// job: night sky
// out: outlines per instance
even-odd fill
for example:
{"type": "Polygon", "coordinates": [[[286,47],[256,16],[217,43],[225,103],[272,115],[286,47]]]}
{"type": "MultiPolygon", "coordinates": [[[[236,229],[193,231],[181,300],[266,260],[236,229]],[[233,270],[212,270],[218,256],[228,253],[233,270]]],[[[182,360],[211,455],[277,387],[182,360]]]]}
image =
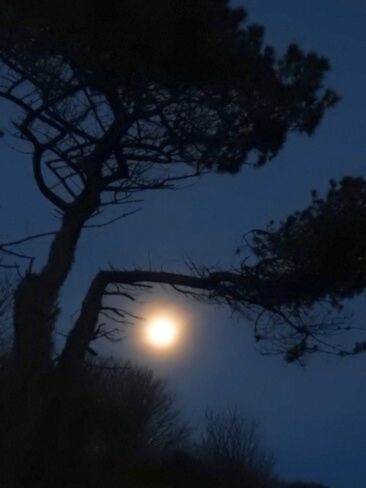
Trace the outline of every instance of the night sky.
{"type": "MultiPolygon", "coordinates": [[[[332,69],[326,82],[342,96],[341,102],[327,114],[313,138],[293,136],[280,156],[260,170],[245,168],[236,176],[209,176],[177,192],[157,193],[147,196],[140,212],[109,228],[86,231],[79,247],[77,263],[64,291],[65,313],[61,316],[60,329],[65,328],[76,311],[91,278],[97,270],[112,265],[126,269],[135,267],[187,271],[185,261],[189,259],[196,263],[223,267],[238,264],[235,250],[243,233],[253,228],[264,227],[270,219],[280,219],[309,203],[311,190],[316,189],[324,196],[330,178],[338,180],[345,175],[365,175],[366,143],[364,120],[366,109],[366,66],[364,54],[366,43],[366,4],[364,0],[312,0],[302,1],[280,0],[237,0],[234,5],[245,5],[252,21],[266,26],[266,39],[281,52],[288,42],[297,41],[305,50],[315,50],[331,59],[332,69]]],[[[330,357],[313,357],[304,368],[286,365],[280,357],[263,357],[258,352],[251,334],[251,323],[230,317],[229,311],[191,301],[168,290],[156,289],[153,294],[142,296],[135,310],[141,311],[157,306],[173,309],[184,318],[186,325],[186,342],[179,352],[159,356],[143,349],[137,338],[138,326],[125,332],[125,341],[114,345],[100,344],[100,349],[153,367],[159,375],[166,377],[185,418],[195,426],[199,426],[206,408],[223,409],[235,406],[239,412],[258,421],[264,442],[274,452],[278,474],[287,478],[319,481],[332,488],[365,488],[366,425],[364,421],[366,406],[366,356],[346,360],[330,357]]],[[[1,238],[7,240],[58,227],[58,221],[52,208],[38,193],[33,182],[28,157],[11,147],[19,144],[7,136],[1,142],[3,150],[0,213],[2,223],[1,238]]],[[[354,325],[364,325],[365,306],[362,299],[346,305],[354,314],[354,325]]],[[[35,265],[40,267],[48,242],[27,247],[40,256],[35,265]]]]}

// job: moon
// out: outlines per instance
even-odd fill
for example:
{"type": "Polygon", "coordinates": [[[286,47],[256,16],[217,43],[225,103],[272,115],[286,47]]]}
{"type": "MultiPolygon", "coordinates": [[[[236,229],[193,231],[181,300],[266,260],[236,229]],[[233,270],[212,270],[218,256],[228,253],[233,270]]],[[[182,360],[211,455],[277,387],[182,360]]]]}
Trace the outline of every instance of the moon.
{"type": "Polygon", "coordinates": [[[179,334],[179,329],[178,325],[171,317],[163,316],[158,316],[153,318],[148,322],[146,330],[146,338],[150,345],[156,348],[162,349],[166,349],[171,347],[177,342],[179,334]]]}

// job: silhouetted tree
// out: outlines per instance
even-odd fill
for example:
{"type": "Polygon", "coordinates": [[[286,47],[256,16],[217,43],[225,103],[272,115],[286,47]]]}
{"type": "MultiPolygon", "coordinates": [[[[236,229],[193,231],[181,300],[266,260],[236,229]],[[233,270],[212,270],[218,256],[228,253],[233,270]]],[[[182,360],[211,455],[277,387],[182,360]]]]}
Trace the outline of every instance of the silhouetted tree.
{"type": "MultiPolygon", "coordinates": [[[[126,363],[100,359],[86,365],[73,388],[63,389],[62,384],[53,383],[48,387],[59,394],[56,400],[47,404],[48,412],[34,404],[25,418],[24,406],[20,405],[16,391],[10,395],[14,378],[9,367],[0,369],[0,453],[0,479],[5,486],[7,482],[39,486],[48,485],[63,487],[73,483],[79,483],[83,486],[100,486],[109,481],[119,486],[122,478],[127,476],[138,466],[158,463],[172,452],[184,448],[187,440],[187,429],[181,421],[172,396],[168,391],[165,382],[154,376],[151,370],[126,363]],[[37,441],[44,444],[35,446],[27,434],[32,427],[28,422],[40,422],[39,415],[43,415],[46,419],[41,430],[37,429],[37,441]],[[51,428],[53,433],[52,446],[48,442],[47,432],[51,428]],[[20,409],[24,416],[17,414],[20,409]]],[[[4,364],[9,359],[5,356],[2,360],[4,364]]]]}
{"type": "MultiPolygon", "coordinates": [[[[144,190],[172,188],[179,180],[198,176],[212,169],[221,172],[236,172],[245,164],[261,165],[275,156],[282,147],[290,131],[313,133],[326,109],[337,101],[334,92],[322,89],[324,73],[329,69],[327,61],[313,53],[305,54],[295,45],[291,45],[283,57],[277,59],[272,48],[263,44],[263,28],[256,26],[245,26],[245,10],[230,8],[226,1],[203,0],[198,1],[154,2],[153,10],[144,2],[93,2],[91,9],[83,1],[66,15],[60,15],[61,2],[53,2],[48,6],[26,8],[24,2],[3,2],[0,59],[3,73],[0,95],[20,110],[15,124],[19,137],[31,146],[34,178],[42,194],[62,215],[61,226],[54,236],[46,264],[40,272],[29,271],[16,290],[14,313],[14,359],[25,375],[47,372],[52,366],[52,335],[58,312],[58,294],[71,269],[80,235],[87,221],[96,216],[107,206],[131,202],[144,190]],[[100,16],[101,11],[106,12],[105,22],[100,16]]],[[[126,281],[115,274],[104,273],[93,281],[59,364],[72,369],[81,364],[90,341],[96,330],[103,292],[109,285],[126,281]]],[[[231,278],[217,274],[197,281],[166,275],[159,282],[190,287],[199,285],[225,297],[231,278]]],[[[128,284],[153,280],[154,275],[128,275],[128,284]]],[[[236,274],[233,281],[243,280],[244,289],[249,290],[244,276],[236,274]]],[[[256,301],[255,292],[250,291],[252,303],[256,301]]]]}
{"type": "Polygon", "coordinates": [[[177,449],[183,446],[188,431],[181,423],[174,405],[174,397],[167,392],[166,383],[160,379],[155,377],[150,369],[133,366],[129,363],[116,364],[112,361],[99,361],[87,367],[87,387],[92,395],[97,415],[92,414],[94,425],[90,426],[91,437],[89,443],[100,453],[106,452],[106,458],[117,457],[121,458],[123,448],[130,456],[135,453],[142,457],[156,456],[161,452],[177,449]],[[96,416],[100,421],[95,421],[96,416]]]}
{"type": "Polygon", "coordinates": [[[366,285],[366,235],[365,231],[366,217],[366,180],[360,177],[346,177],[339,183],[331,181],[331,187],[325,199],[319,198],[314,190],[311,205],[304,210],[292,214],[277,226],[273,223],[264,231],[254,231],[251,248],[259,259],[258,268],[266,277],[277,277],[286,287],[286,299],[280,296],[278,300],[283,303],[287,300],[300,306],[304,303],[308,305],[327,297],[336,305],[345,298],[351,298],[363,291],[366,285]]]}
{"type": "MultiPolygon", "coordinates": [[[[163,272],[102,270],[93,279],[61,354],[54,358],[53,335],[59,311],[59,294],[72,268],[80,236],[90,220],[96,218],[111,205],[133,204],[143,191],[176,188],[180,181],[197,177],[211,171],[235,173],[246,165],[261,166],[277,155],[291,132],[313,134],[327,108],[336,104],[337,96],[322,86],[329,67],[327,60],[314,53],[305,53],[296,45],[290,45],[282,57],[276,56],[272,47],[263,44],[263,27],[246,25],[246,11],[230,7],[226,0],[125,1],[35,2],[2,0],[0,4],[0,96],[18,110],[13,124],[17,136],[30,148],[33,177],[40,192],[61,216],[60,228],[54,233],[44,233],[0,245],[1,251],[14,252],[14,247],[39,237],[53,236],[44,267],[36,272],[33,258],[17,253],[17,257],[29,260],[29,265],[15,292],[13,321],[14,337],[12,356],[17,379],[14,385],[24,406],[23,415],[29,422],[25,445],[43,446],[43,452],[33,454],[33,466],[45,464],[59,430],[60,416],[65,414],[65,402],[82,376],[84,360],[92,340],[109,334],[101,320],[101,313],[110,313],[122,322],[130,319],[125,309],[108,305],[105,297],[118,295],[129,300],[134,292],[149,284],[160,283],[212,302],[225,304],[239,312],[271,315],[287,326],[288,318],[275,310],[269,300],[277,283],[266,279],[245,267],[235,272],[193,267],[187,275],[163,272]],[[47,428],[40,428],[45,410],[47,428]]],[[[285,352],[298,343],[286,334],[285,352]]]]}
{"type": "Polygon", "coordinates": [[[245,486],[249,488],[259,488],[269,486],[272,481],[273,458],[270,453],[261,446],[257,424],[253,421],[248,421],[234,411],[230,411],[223,413],[215,413],[207,411],[204,431],[198,446],[199,455],[209,467],[222,482],[222,486],[245,486]]]}
{"type": "MultiPolygon", "coordinates": [[[[303,311],[320,304],[327,307],[327,313],[333,308],[340,309],[343,300],[355,297],[364,291],[366,286],[366,180],[360,177],[344,177],[339,184],[331,180],[329,192],[325,198],[320,198],[314,190],[311,204],[304,210],[296,212],[277,225],[272,221],[266,230],[255,230],[246,239],[246,248],[253,252],[258,262],[249,270],[262,281],[274,284],[272,294],[266,298],[269,307],[285,315],[290,323],[291,334],[296,333],[298,342],[294,347],[287,349],[287,360],[292,361],[298,359],[307,353],[323,349],[340,355],[355,354],[366,349],[366,342],[357,342],[353,349],[347,350],[337,345],[324,341],[316,333],[321,330],[326,318],[311,321],[303,315],[303,311]]],[[[331,321],[333,333],[348,329],[349,325],[342,320],[338,321],[331,321]]]]}

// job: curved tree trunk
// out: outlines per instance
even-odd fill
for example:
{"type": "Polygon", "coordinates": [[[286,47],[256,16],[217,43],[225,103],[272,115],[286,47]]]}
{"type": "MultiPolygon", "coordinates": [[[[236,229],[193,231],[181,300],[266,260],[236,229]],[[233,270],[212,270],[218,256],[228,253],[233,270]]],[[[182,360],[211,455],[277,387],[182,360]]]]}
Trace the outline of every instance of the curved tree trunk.
{"type": "Polygon", "coordinates": [[[27,425],[22,440],[16,438],[12,440],[16,449],[14,455],[16,486],[24,486],[23,482],[27,479],[27,486],[39,486],[39,482],[50,468],[50,463],[58,461],[58,440],[66,411],[68,386],[63,382],[58,371],[53,366],[53,332],[58,313],[57,303],[60,290],[72,267],[80,235],[86,220],[93,214],[99,203],[99,195],[86,191],[65,210],[60,228],[51,245],[46,265],[39,273],[28,273],[21,282],[15,293],[14,304],[14,331],[13,354],[14,377],[13,388],[16,404],[20,407],[18,417],[14,418],[14,424],[27,425]]]}
{"type": "Polygon", "coordinates": [[[39,274],[29,272],[21,282],[16,291],[14,302],[14,333],[13,354],[16,370],[26,377],[30,375],[38,375],[49,371],[52,359],[52,336],[58,312],[58,298],[60,290],[72,267],[74,260],[77,245],[83,226],[88,218],[92,215],[99,203],[98,195],[94,195],[89,192],[84,192],[79,199],[69,206],[64,213],[61,226],[52,243],[47,262],[39,274]]]}

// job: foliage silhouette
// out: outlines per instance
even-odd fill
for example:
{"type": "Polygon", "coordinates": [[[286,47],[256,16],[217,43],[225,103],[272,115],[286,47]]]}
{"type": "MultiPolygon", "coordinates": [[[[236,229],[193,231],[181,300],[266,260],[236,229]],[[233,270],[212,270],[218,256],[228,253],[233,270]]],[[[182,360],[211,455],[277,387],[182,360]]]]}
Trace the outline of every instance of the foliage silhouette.
{"type": "MultiPolygon", "coordinates": [[[[55,357],[54,332],[59,310],[59,294],[70,273],[81,234],[88,225],[103,225],[98,218],[109,206],[129,205],[121,217],[131,214],[144,191],[178,188],[180,182],[203,175],[210,171],[235,173],[245,166],[262,166],[277,155],[292,132],[313,134],[326,110],[338,102],[337,94],[324,87],[324,77],[329,68],[328,60],[314,53],[305,53],[296,45],[290,45],[283,56],[278,57],[271,46],[264,45],[262,27],[247,25],[245,10],[231,8],[226,0],[125,1],[33,2],[1,0],[0,21],[0,96],[18,110],[14,125],[18,139],[30,149],[33,177],[40,192],[61,216],[59,229],[2,244],[0,249],[8,257],[26,260],[28,265],[14,295],[12,370],[13,397],[22,408],[14,408],[13,413],[24,430],[27,452],[20,464],[28,474],[37,477],[37,469],[50,454],[60,431],[71,420],[67,410],[82,415],[74,403],[84,374],[85,360],[92,341],[111,334],[101,316],[109,312],[122,325],[132,318],[125,308],[107,305],[106,298],[117,295],[127,301],[153,283],[165,284],[194,297],[230,306],[236,312],[256,315],[256,337],[261,340],[265,337],[288,359],[297,359],[310,350],[306,342],[308,338],[335,332],[335,323],[318,322],[303,326],[303,307],[288,306],[288,299],[278,300],[278,275],[263,275],[261,263],[234,271],[207,269],[193,264],[188,275],[143,270],[101,270],[92,281],[60,355],[55,357]],[[14,251],[14,247],[40,237],[52,237],[45,265],[37,271],[32,257],[14,251]]],[[[73,441],[76,447],[84,435],[75,427],[73,441]]],[[[48,476],[58,469],[50,463],[48,476]]]]}
{"type": "Polygon", "coordinates": [[[15,381],[8,357],[3,357],[0,374],[1,390],[0,400],[1,412],[0,432],[1,442],[0,475],[4,484],[19,486],[68,486],[68,483],[80,482],[82,486],[102,486],[108,478],[116,483],[137,465],[153,462],[186,445],[187,430],[180,420],[173,399],[164,382],[153,375],[152,371],[126,363],[118,363],[102,359],[86,365],[74,388],[65,389],[62,379],[57,383],[54,377],[48,387],[56,396],[40,400],[43,404],[31,404],[26,412],[13,386],[15,381]],[[34,430],[26,413],[41,429],[34,430]],[[49,433],[52,432],[52,445],[49,444],[49,433]],[[34,446],[34,435],[39,444],[34,446]]]}
{"type": "MultiPolygon", "coordinates": [[[[344,299],[353,297],[361,293],[366,286],[365,249],[366,238],[364,232],[366,220],[366,182],[363,178],[345,177],[338,183],[332,181],[330,189],[325,199],[319,198],[314,190],[311,205],[304,210],[296,212],[288,217],[276,227],[272,222],[267,231],[254,232],[251,249],[259,259],[258,267],[263,275],[276,277],[285,283],[288,302],[300,306],[304,303],[308,305],[327,297],[336,305],[344,299]]],[[[287,299],[279,298],[282,303],[287,299]]]]}
{"type": "MultiPolygon", "coordinates": [[[[366,218],[366,180],[360,177],[345,177],[338,183],[331,181],[328,195],[322,200],[314,190],[311,204],[304,210],[296,212],[277,225],[272,221],[266,230],[256,230],[246,240],[246,244],[258,260],[251,271],[265,281],[276,282],[271,298],[271,303],[274,308],[278,305],[292,309],[292,316],[299,317],[304,307],[308,309],[319,303],[327,304],[337,309],[341,308],[343,300],[355,297],[365,291],[366,281],[365,230],[366,218]]],[[[298,347],[287,350],[287,359],[292,362],[308,352],[316,351],[321,345],[316,339],[316,328],[322,325],[315,323],[314,329],[303,324],[306,328],[300,332],[298,347]]],[[[347,351],[336,346],[329,345],[328,351],[342,355],[362,353],[366,347],[366,342],[362,341],[355,344],[353,350],[347,351]]],[[[350,328],[341,321],[333,323],[335,333],[350,328]]]]}
{"type": "MultiPolygon", "coordinates": [[[[291,132],[313,133],[325,110],[338,100],[332,91],[323,88],[323,78],[329,68],[328,61],[314,53],[306,54],[292,44],[281,58],[276,57],[272,48],[263,44],[263,28],[245,25],[245,11],[229,7],[227,1],[203,0],[198,2],[173,2],[173,9],[164,1],[154,2],[154,12],[166,28],[163,46],[172,46],[169,54],[162,49],[162,23],[149,22],[151,7],[129,2],[94,3],[90,10],[83,1],[71,16],[60,15],[60,2],[25,9],[24,2],[4,2],[1,19],[0,59],[3,73],[0,95],[18,108],[20,117],[15,124],[19,137],[31,146],[33,175],[40,191],[62,214],[61,226],[53,238],[46,264],[38,273],[30,270],[17,288],[14,311],[14,358],[23,375],[45,373],[52,368],[53,332],[58,313],[58,294],[72,268],[80,235],[88,220],[99,215],[106,206],[131,203],[145,190],[172,188],[180,181],[201,175],[212,169],[221,172],[235,172],[245,164],[261,165],[276,155],[291,132]],[[136,54],[136,49],[143,49],[148,45],[155,48],[149,64],[136,54]],[[96,21],[101,9],[108,13],[106,23],[96,21]],[[142,30],[142,46],[136,26],[151,26],[142,30]],[[196,27],[197,39],[192,33],[192,25],[196,27]]],[[[87,309],[86,304],[90,294],[101,304],[101,289],[97,297],[96,290],[108,276],[113,284],[117,276],[105,274],[93,282],[60,363],[70,370],[81,365],[89,344],[98,327],[98,310],[87,309]]],[[[207,275],[205,288],[219,296],[222,289],[224,301],[238,302],[233,296],[227,297],[225,280],[212,281],[207,275]]],[[[263,299],[257,300],[255,285],[250,300],[261,307],[263,299]]],[[[177,285],[179,280],[174,279],[168,284],[177,285]]],[[[244,278],[244,290],[250,288],[244,278]]]]}
{"type": "MultiPolygon", "coordinates": [[[[0,479],[3,487],[25,486],[65,488],[72,487],[97,488],[101,486],[116,488],[122,485],[128,488],[148,487],[165,488],[171,487],[214,488],[246,486],[256,488],[286,488],[292,486],[284,482],[280,483],[272,473],[272,459],[261,446],[257,426],[232,412],[227,415],[207,415],[207,428],[199,444],[193,444],[175,408],[173,398],[167,390],[164,382],[154,376],[150,370],[125,363],[120,363],[102,358],[86,364],[77,384],[77,388],[64,390],[61,384],[55,384],[54,377],[49,387],[60,394],[54,403],[46,405],[53,415],[47,415],[47,421],[41,424],[47,431],[52,427],[53,416],[57,414],[52,446],[47,444],[48,432],[37,432],[38,442],[46,442],[36,450],[31,437],[26,436],[32,428],[29,419],[18,415],[18,411],[25,413],[12,387],[14,380],[8,357],[3,357],[0,373],[0,453],[0,479]],[[230,453],[226,448],[229,444],[230,453]]],[[[34,422],[40,422],[39,416],[45,415],[45,406],[32,404],[32,412],[28,412],[34,422]]]]}
{"type": "Polygon", "coordinates": [[[211,471],[215,473],[215,477],[222,480],[222,487],[228,484],[235,486],[245,486],[249,488],[258,488],[269,486],[273,481],[273,460],[271,454],[260,445],[258,426],[254,421],[248,421],[233,410],[222,413],[206,412],[206,423],[198,448],[199,455],[211,471]]]}

